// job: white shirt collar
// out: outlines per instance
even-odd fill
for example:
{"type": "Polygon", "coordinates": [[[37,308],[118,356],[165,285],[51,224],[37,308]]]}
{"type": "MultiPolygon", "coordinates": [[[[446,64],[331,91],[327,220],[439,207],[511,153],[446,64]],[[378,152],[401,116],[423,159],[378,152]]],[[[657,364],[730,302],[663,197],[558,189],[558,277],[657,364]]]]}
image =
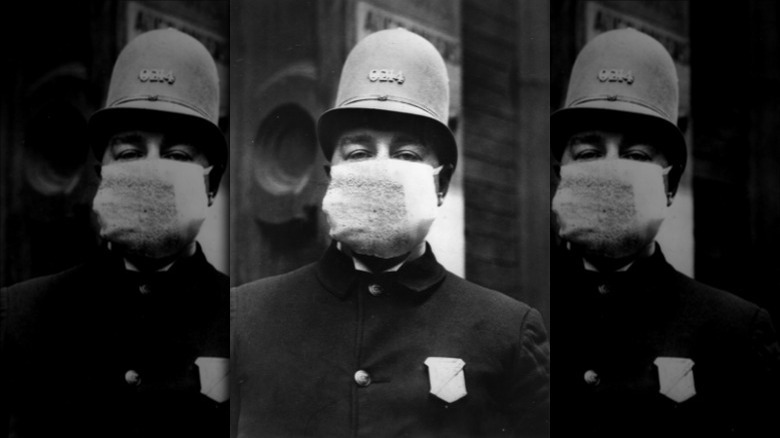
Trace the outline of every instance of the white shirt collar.
{"type": "MultiPolygon", "coordinates": [[[[367,266],[354,256],[351,256],[355,270],[364,272],[373,273],[367,266]]],[[[381,272],[383,273],[392,272],[396,272],[405,264],[406,260],[404,260],[399,263],[381,272]]],[[[337,249],[342,252],[346,254],[342,246],[341,242],[337,241],[337,249]]]]}
{"type": "MultiPolygon", "coordinates": [[[[587,259],[583,258],[582,259],[585,270],[589,271],[600,272],[594,265],[587,261],[587,259]]],[[[624,272],[626,271],[633,265],[634,261],[632,261],[626,265],[614,271],[615,272],[624,272]]]]}
{"type": "MultiPolygon", "coordinates": [[[[124,266],[127,271],[137,272],[141,272],[134,264],[127,259],[123,257],[124,266]]],[[[175,262],[175,259],[174,261],[165,266],[161,268],[156,270],[155,272],[165,272],[169,270],[175,262]]],[[[110,251],[112,248],[111,242],[108,242],[108,247],[110,251]]]]}
{"type": "MultiPolygon", "coordinates": [[[[140,270],[128,260],[125,258],[123,258],[124,264],[126,270],[136,272],[140,272],[140,270]]],[[[165,272],[169,270],[175,262],[175,261],[161,268],[156,270],[155,272],[165,272]]]]}

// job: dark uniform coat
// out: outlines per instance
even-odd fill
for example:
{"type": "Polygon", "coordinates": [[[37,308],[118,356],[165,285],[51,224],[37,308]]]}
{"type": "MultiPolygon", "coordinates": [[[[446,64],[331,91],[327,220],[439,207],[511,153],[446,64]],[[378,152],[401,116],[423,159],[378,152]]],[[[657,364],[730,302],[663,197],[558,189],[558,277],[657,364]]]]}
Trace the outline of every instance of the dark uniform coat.
{"type": "Polygon", "coordinates": [[[195,362],[198,357],[229,357],[229,280],[209,264],[199,247],[195,256],[177,261],[166,273],[147,277],[125,270],[122,258],[105,250],[93,261],[58,274],[27,281],[2,290],[0,305],[2,362],[2,387],[0,393],[10,421],[10,437],[213,437],[227,435],[229,414],[228,402],[218,403],[200,393],[199,369],[195,362]]]}
{"type": "Polygon", "coordinates": [[[582,259],[568,252],[560,253],[552,268],[552,290],[558,319],[566,322],[556,335],[558,358],[554,435],[610,437],[675,436],[699,437],[736,436],[760,437],[780,436],[780,408],[777,403],[780,391],[777,385],[780,357],[777,341],[767,312],[731,294],[703,285],[676,271],[657,248],[654,255],[634,263],[627,272],[604,276],[584,270],[582,259]],[[670,359],[661,359],[661,365],[655,365],[658,357],[692,359],[693,396],[680,403],[660,393],[659,367],[670,359]]]}
{"type": "Polygon", "coordinates": [[[510,436],[547,419],[549,394],[549,346],[539,312],[502,294],[477,286],[447,272],[435,259],[429,246],[424,256],[403,265],[397,273],[373,274],[355,270],[352,259],[332,245],[320,261],[287,274],[247,284],[231,292],[231,369],[235,377],[231,391],[231,433],[241,437],[457,437],[510,436]],[[467,395],[449,404],[430,393],[429,370],[424,363],[429,356],[463,359],[467,395]]]}

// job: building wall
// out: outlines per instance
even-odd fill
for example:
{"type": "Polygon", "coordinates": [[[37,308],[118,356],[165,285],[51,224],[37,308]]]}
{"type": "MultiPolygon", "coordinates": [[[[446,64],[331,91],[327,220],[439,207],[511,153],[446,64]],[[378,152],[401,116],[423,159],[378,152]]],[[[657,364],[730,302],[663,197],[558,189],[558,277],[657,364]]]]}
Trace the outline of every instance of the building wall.
{"type": "Polygon", "coordinates": [[[92,44],[93,21],[98,26],[100,10],[87,3],[72,5],[52,4],[45,14],[40,14],[40,4],[26,3],[3,4],[1,14],[0,49],[4,57],[0,94],[2,99],[0,115],[0,264],[0,285],[6,285],[32,277],[62,270],[86,258],[97,245],[90,213],[91,197],[96,187],[97,178],[90,164],[91,155],[87,147],[85,125],[86,117],[98,106],[99,92],[92,75],[95,49],[92,44]],[[29,38],[28,33],[36,31],[36,38],[29,38]]]}
{"type": "Polygon", "coordinates": [[[466,204],[466,277],[470,280],[505,293],[541,309],[549,324],[549,270],[550,244],[547,234],[549,223],[549,115],[550,97],[549,66],[549,7],[546,1],[511,2],[466,0],[463,5],[464,89],[464,189],[466,204]]]}
{"type": "MultiPolygon", "coordinates": [[[[232,123],[230,127],[231,164],[230,267],[231,284],[237,285],[256,279],[289,271],[317,259],[327,245],[327,229],[319,206],[327,183],[323,166],[325,162],[317,144],[314,127],[317,116],[326,108],[321,85],[320,50],[332,50],[334,31],[320,32],[318,21],[318,3],[313,0],[269,1],[260,2],[233,0],[231,4],[231,105],[232,123]]],[[[328,2],[328,15],[338,16],[343,7],[342,2],[328,2]]]]}
{"type": "Polygon", "coordinates": [[[780,244],[780,130],[777,123],[780,117],[780,7],[775,2],[753,1],[749,2],[729,2],[728,7],[715,10],[691,1],[691,39],[694,46],[693,97],[696,104],[696,135],[694,139],[695,167],[694,181],[696,217],[696,270],[698,279],[742,296],[769,309],[776,326],[780,323],[780,280],[775,272],[780,260],[777,249],[780,244]]]}

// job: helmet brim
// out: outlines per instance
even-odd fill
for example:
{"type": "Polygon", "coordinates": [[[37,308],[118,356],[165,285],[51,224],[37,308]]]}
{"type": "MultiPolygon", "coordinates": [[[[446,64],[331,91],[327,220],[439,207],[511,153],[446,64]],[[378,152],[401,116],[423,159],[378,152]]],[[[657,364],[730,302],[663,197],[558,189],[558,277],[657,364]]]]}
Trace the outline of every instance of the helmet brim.
{"type": "Polygon", "coordinates": [[[337,138],[344,130],[357,126],[368,117],[380,117],[384,115],[402,119],[407,118],[416,121],[422,121],[425,125],[425,130],[434,134],[437,144],[433,145],[441,163],[452,164],[453,168],[457,166],[458,157],[456,140],[450,128],[422,109],[400,102],[365,100],[343,107],[335,108],[327,111],[320,116],[317,123],[317,132],[320,146],[326,159],[331,160],[335,149],[337,138]]]}

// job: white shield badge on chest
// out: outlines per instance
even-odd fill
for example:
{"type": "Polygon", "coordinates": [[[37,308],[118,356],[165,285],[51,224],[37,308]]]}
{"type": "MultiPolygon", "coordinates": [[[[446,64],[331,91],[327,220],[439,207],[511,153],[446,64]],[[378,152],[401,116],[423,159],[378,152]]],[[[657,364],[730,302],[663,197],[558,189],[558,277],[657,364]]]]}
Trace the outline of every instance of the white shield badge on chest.
{"type": "Polygon", "coordinates": [[[659,392],[678,403],[682,403],[695,395],[696,392],[694,384],[693,371],[694,362],[690,359],[686,358],[666,357],[657,357],[654,362],[658,368],[660,388],[659,392]]]}
{"type": "Polygon", "coordinates": [[[229,359],[218,357],[198,357],[195,362],[199,369],[201,389],[202,394],[219,403],[226,401],[229,397],[229,359]]]}
{"type": "Polygon", "coordinates": [[[424,362],[427,366],[429,371],[430,389],[430,393],[448,403],[453,403],[466,395],[467,393],[465,382],[464,369],[465,363],[462,359],[456,358],[434,357],[429,357],[424,362]]]}

